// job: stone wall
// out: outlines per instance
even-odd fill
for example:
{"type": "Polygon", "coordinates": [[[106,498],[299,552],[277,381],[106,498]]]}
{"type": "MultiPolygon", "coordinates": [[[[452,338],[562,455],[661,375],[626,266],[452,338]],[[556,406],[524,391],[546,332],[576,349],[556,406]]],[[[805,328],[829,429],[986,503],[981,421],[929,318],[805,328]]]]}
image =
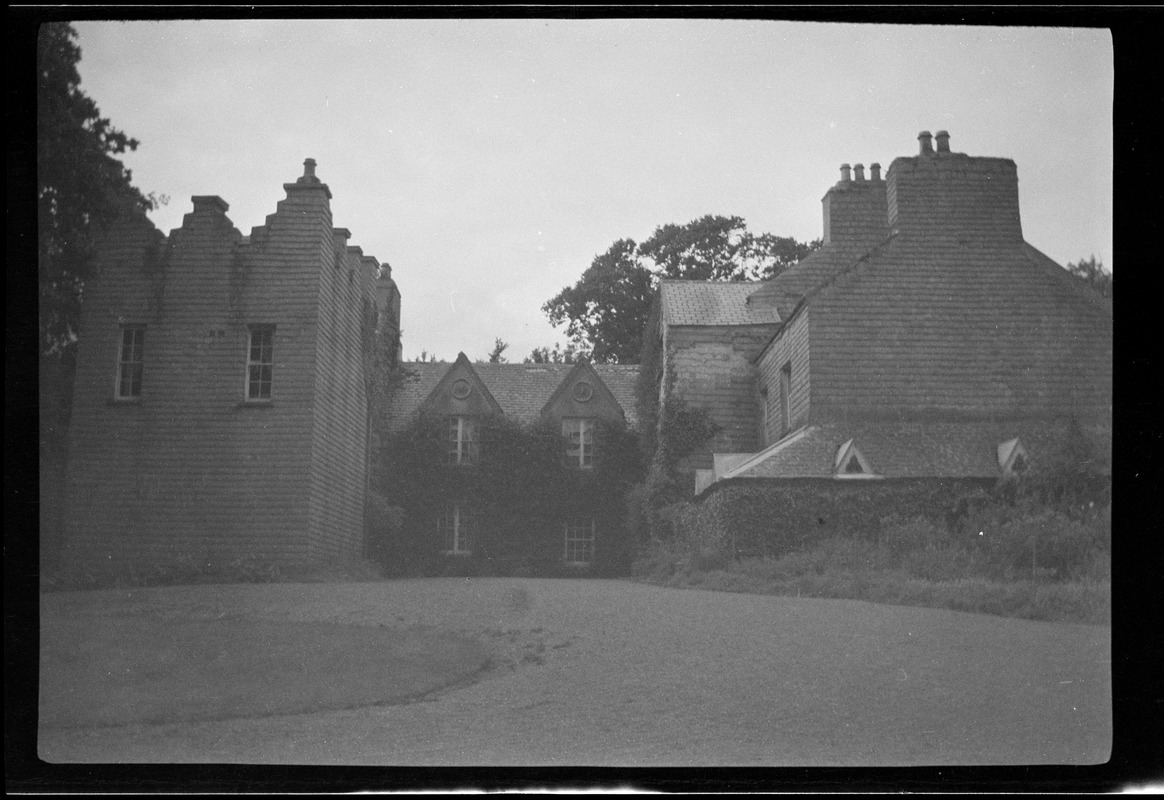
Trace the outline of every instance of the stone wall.
{"type": "Polygon", "coordinates": [[[676,533],[687,547],[725,552],[736,557],[779,556],[834,536],[877,538],[883,518],[923,516],[940,525],[954,524],[961,499],[979,495],[993,486],[993,480],[921,478],[877,481],[808,480],[725,482],[685,508],[676,518],[676,533]]]}

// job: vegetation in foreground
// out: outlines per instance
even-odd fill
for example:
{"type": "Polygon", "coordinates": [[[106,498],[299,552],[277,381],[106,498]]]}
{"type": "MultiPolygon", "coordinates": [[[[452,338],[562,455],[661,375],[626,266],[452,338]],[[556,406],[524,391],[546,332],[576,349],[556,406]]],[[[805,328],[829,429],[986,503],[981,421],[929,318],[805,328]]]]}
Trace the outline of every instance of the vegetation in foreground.
{"type": "Polygon", "coordinates": [[[1037,620],[1110,625],[1110,510],[1109,506],[1087,519],[1075,519],[1053,511],[1022,514],[987,533],[982,530],[952,534],[924,520],[888,521],[878,542],[840,536],[822,540],[802,550],[774,558],[748,558],[735,561],[715,552],[681,552],[673,545],[655,540],[633,567],[637,580],[671,587],[790,596],[863,600],[881,603],[930,607],[1037,620]]]}

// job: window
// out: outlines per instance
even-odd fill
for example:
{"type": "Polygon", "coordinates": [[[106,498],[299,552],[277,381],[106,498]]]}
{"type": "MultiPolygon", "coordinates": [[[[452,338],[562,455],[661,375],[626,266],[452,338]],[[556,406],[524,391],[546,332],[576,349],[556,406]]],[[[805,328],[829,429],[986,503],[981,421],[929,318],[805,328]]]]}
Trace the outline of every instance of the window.
{"type": "Polygon", "coordinates": [[[448,431],[446,455],[446,463],[452,465],[468,465],[475,464],[477,459],[476,426],[473,418],[462,416],[453,416],[448,418],[448,431]]]}
{"type": "Polygon", "coordinates": [[[438,516],[437,523],[438,533],[441,538],[444,553],[452,555],[470,555],[476,535],[478,526],[478,517],[457,503],[444,509],[438,516]]]}
{"type": "Polygon", "coordinates": [[[998,445],[998,455],[999,465],[1004,477],[1010,478],[1020,475],[1029,468],[1029,457],[1023,445],[1018,438],[1014,438],[998,445]]]}
{"type": "Polygon", "coordinates": [[[115,390],[115,398],[119,400],[139,399],[141,395],[144,364],[143,360],[145,327],[138,325],[122,326],[119,350],[117,376],[115,390]]]}
{"type": "Polygon", "coordinates": [[[246,400],[250,402],[270,401],[272,395],[273,369],[273,350],[274,326],[255,326],[250,328],[249,337],[247,371],[246,400]]]}
{"type": "Polygon", "coordinates": [[[781,368],[779,376],[780,406],[780,427],[779,437],[783,437],[791,429],[790,399],[791,371],[791,362],[788,362],[781,368]]]}
{"type": "Polygon", "coordinates": [[[765,446],[770,442],[769,435],[770,412],[769,409],[769,395],[767,387],[760,387],[761,427],[760,433],[761,437],[761,441],[765,446]]]}
{"type": "Polygon", "coordinates": [[[836,455],[834,465],[834,478],[878,478],[868,461],[850,438],[839,448],[836,455]]]}
{"type": "Polygon", "coordinates": [[[564,524],[565,540],[565,549],[564,560],[567,565],[582,566],[589,566],[594,561],[595,525],[593,518],[577,518],[568,521],[564,524]]]}
{"type": "Polygon", "coordinates": [[[562,423],[563,436],[567,439],[566,461],[569,466],[588,469],[593,467],[594,447],[593,435],[594,429],[594,420],[583,418],[565,418],[562,423]]]}

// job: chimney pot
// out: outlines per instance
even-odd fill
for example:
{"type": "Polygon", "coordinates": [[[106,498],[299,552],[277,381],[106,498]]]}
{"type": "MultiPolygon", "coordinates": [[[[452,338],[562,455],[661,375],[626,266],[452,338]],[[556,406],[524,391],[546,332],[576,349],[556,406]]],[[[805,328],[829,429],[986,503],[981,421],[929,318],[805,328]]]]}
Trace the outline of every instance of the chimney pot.
{"type": "Polygon", "coordinates": [[[850,169],[850,165],[846,163],[841,165],[841,180],[843,183],[847,183],[851,181],[850,169]]]}
{"type": "Polygon", "coordinates": [[[857,164],[854,166],[855,174],[855,180],[859,182],[865,182],[864,165],[862,164],[857,164]]]}
{"type": "Polygon", "coordinates": [[[881,179],[880,170],[881,168],[879,163],[874,163],[870,165],[870,180],[875,181],[880,181],[881,179]]]}
{"type": "Polygon", "coordinates": [[[308,178],[315,177],[315,173],[316,161],[312,158],[307,158],[304,162],[304,173],[303,177],[308,178]]]}
{"type": "Polygon", "coordinates": [[[924,131],[918,134],[918,138],[920,143],[920,155],[929,155],[933,153],[932,142],[932,137],[930,131],[924,131]]]}
{"type": "Polygon", "coordinates": [[[938,153],[949,153],[949,135],[947,131],[943,130],[938,132],[935,136],[938,153]]]}

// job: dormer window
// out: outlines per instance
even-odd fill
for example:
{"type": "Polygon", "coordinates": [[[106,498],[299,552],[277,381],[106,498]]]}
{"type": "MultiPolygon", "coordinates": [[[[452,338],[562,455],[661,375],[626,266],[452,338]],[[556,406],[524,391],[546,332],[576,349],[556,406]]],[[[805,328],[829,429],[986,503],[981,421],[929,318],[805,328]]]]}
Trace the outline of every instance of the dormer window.
{"type": "Polygon", "coordinates": [[[834,463],[834,477],[843,479],[860,478],[876,478],[881,476],[876,475],[867,460],[855,445],[851,438],[839,448],[834,463]]]}
{"type": "Polygon", "coordinates": [[[1003,477],[1015,477],[1024,473],[1030,466],[1029,456],[1018,437],[998,444],[998,461],[1003,477]]]}
{"type": "Polygon", "coordinates": [[[476,463],[478,453],[475,421],[471,417],[461,416],[452,416],[448,418],[446,459],[447,464],[459,466],[471,465],[476,463]]]}

